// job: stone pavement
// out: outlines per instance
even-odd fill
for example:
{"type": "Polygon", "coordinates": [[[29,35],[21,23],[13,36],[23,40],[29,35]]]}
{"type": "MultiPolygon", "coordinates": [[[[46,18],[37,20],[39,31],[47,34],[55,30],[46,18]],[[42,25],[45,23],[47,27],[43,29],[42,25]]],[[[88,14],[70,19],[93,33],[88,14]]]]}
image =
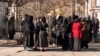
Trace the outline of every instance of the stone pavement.
{"type": "Polygon", "coordinates": [[[79,51],[63,51],[59,48],[51,47],[53,48],[49,47],[49,50],[44,52],[38,51],[28,51],[24,50],[24,48],[20,46],[18,47],[11,46],[7,47],[0,47],[0,56],[100,56],[100,43],[93,43],[89,44],[89,49],[85,50],[87,49],[82,49],[82,51],[77,52],[79,51]]]}

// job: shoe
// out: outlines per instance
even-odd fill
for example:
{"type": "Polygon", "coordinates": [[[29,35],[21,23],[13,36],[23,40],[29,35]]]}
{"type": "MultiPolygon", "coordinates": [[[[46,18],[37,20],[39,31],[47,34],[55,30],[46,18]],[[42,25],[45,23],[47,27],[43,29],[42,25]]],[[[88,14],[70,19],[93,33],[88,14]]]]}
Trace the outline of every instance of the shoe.
{"type": "Polygon", "coordinates": [[[38,48],[34,48],[34,50],[40,50],[38,48]]]}
{"type": "Polygon", "coordinates": [[[44,49],[42,49],[42,52],[47,51],[44,49]]]}
{"type": "Polygon", "coordinates": [[[87,49],[88,49],[88,47],[84,47],[87,49]]]}
{"type": "Polygon", "coordinates": [[[28,47],[27,49],[26,47],[26,50],[31,51],[34,49],[28,47]]]}

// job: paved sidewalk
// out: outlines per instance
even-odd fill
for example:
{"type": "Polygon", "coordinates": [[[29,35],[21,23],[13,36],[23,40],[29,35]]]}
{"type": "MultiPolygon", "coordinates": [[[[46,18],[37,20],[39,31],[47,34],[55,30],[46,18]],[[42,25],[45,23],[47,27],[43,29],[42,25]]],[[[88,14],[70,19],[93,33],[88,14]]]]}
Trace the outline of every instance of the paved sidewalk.
{"type": "Polygon", "coordinates": [[[49,48],[49,50],[44,52],[38,51],[27,51],[23,49],[25,48],[21,47],[0,47],[0,56],[100,56],[100,44],[99,43],[95,43],[93,44],[89,44],[89,49],[85,50],[87,49],[81,49],[83,50],[78,52],[74,51],[63,51],[59,48],[49,48]]]}
{"type": "Polygon", "coordinates": [[[99,56],[100,55],[100,51],[82,51],[78,52],[70,51],[48,51],[44,52],[36,51],[26,51],[22,49],[24,48],[20,47],[12,47],[14,48],[10,47],[8,48],[4,47],[4,49],[0,48],[1,52],[0,50],[0,56],[99,56]]]}

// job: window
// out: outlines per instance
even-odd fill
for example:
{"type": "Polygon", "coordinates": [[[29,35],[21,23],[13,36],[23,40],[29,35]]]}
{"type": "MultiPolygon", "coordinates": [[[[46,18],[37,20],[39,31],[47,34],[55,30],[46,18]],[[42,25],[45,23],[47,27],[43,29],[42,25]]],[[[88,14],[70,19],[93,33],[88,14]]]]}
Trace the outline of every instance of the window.
{"type": "Polygon", "coordinates": [[[96,6],[100,6],[100,0],[96,0],[96,6]]]}

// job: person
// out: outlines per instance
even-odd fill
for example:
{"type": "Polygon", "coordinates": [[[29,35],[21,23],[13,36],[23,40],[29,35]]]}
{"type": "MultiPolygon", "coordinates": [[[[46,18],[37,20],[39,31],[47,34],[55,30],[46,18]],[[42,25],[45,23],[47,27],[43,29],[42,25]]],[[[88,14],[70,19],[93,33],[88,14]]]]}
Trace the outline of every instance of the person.
{"type": "Polygon", "coordinates": [[[75,18],[75,21],[72,26],[72,32],[74,39],[74,43],[73,47],[74,45],[74,50],[76,51],[80,51],[81,49],[81,44],[82,32],[82,25],[79,19],[80,18],[75,18]]]}
{"type": "Polygon", "coordinates": [[[26,13],[22,22],[22,30],[24,41],[23,39],[24,49],[26,49],[27,51],[28,47],[28,41],[27,40],[29,36],[29,29],[28,25],[29,27],[28,22],[28,16],[30,15],[27,14],[26,13]]]}
{"type": "Polygon", "coordinates": [[[83,47],[88,48],[89,36],[89,30],[90,26],[89,28],[90,24],[89,26],[87,19],[86,21],[87,18],[83,18],[82,23],[83,26],[82,33],[81,46],[81,48],[85,48],[83,47]]]}
{"type": "Polygon", "coordinates": [[[94,42],[97,37],[97,33],[99,28],[99,20],[97,18],[93,17],[92,18],[92,42],[94,42]]]}
{"type": "Polygon", "coordinates": [[[8,21],[8,29],[9,39],[14,39],[15,31],[15,27],[13,26],[15,26],[14,22],[15,24],[14,16],[11,16],[8,21]]]}
{"type": "Polygon", "coordinates": [[[32,22],[33,22],[33,17],[28,15],[29,14],[25,14],[25,18],[23,22],[22,23],[22,30],[24,37],[23,35],[24,39],[24,49],[28,50],[29,51],[33,50],[34,40],[33,42],[33,37],[34,25],[32,22]]]}
{"type": "Polygon", "coordinates": [[[62,46],[62,32],[61,28],[59,24],[56,24],[54,31],[54,33],[56,37],[56,42],[57,46],[62,46]]]}
{"type": "Polygon", "coordinates": [[[54,31],[56,24],[56,20],[54,16],[51,20],[50,26],[51,28],[51,36],[52,38],[51,43],[54,45],[52,46],[56,45],[56,33],[55,35],[54,31]]]}
{"type": "Polygon", "coordinates": [[[57,32],[62,31],[63,26],[62,28],[63,20],[63,16],[58,16],[60,17],[54,17],[52,20],[52,32],[51,33],[54,40],[54,43],[58,46],[62,46],[63,42],[62,44],[62,32],[61,34],[57,33],[57,32]],[[59,27],[59,29],[57,28],[55,27],[59,27]],[[59,34],[59,36],[57,35],[59,34]],[[57,30],[59,31],[56,31],[57,30]]]}
{"type": "Polygon", "coordinates": [[[29,38],[30,36],[29,41],[29,46],[32,50],[34,46],[34,35],[33,37],[34,33],[35,30],[34,29],[33,16],[30,15],[29,18],[29,31],[30,29],[29,34],[30,34],[29,38]]]}
{"type": "Polygon", "coordinates": [[[72,30],[72,26],[71,17],[68,18],[68,24],[67,22],[68,28],[67,27],[68,39],[68,49],[71,50],[73,49],[73,41],[72,30]]]}
{"type": "Polygon", "coordinates": [[[91,20],[90,15],[87,19],[87,21],[89,32],[89,42],[93,41],[92,40],[92,18],[91,20]]]}
{"type": "Polygon", "coordinates": [[[39,44],[39,38],[40,26],[40,21],[41,17],[39,17],[35,24],[35,28],[34,31],[35,29],[34,38],[34,46],[35,50],[38,50],[39,44]]]}
{"type": "Polygon", "coordinates": [[[40,27],[39,38],[39,43],[40,51],[45,51],[46,49],[47,46],[48,48],[48,42],[47,38],[48,34],[46,31],[47,26],[48,28],[48,24],[46,22],[46,18],[45,17],[41,17],[40,20],[39,29],[40,27]]]}
{"type": "Polygon", "coordinates": [[[62,28],[62,39],[63,37],[62,42],[62,50],[67,50],[68,48],[68,20],[67,19],[69,18],[65,18],[63,21],[62,28]]]}
{"type": "Polygon", "coordinates": [[[56,17],[56,32],[55,30],[56,34],[56,40],[57,46],[62,46],[62,50],[63,48],[63,40],[64,38],[62,37],[65,37],[63,33],[62,35],[63,31],[62,33],[63,26],[62,28],[63,20],[64,17],[63,16],[58,16],[60,17],[56,17]]]}

